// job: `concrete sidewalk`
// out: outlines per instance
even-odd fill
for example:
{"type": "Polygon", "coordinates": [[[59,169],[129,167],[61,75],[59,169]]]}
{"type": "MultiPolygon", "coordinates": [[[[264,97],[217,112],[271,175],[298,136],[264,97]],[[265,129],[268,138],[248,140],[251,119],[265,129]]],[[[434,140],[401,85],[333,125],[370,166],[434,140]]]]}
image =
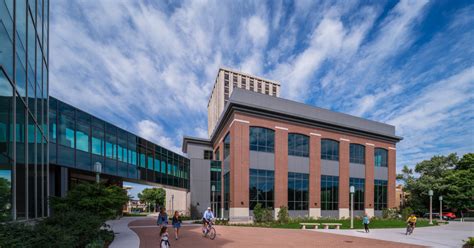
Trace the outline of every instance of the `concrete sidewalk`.
{"type": "Polygon", "coordinates": [[[140,247],[140,240],[137,234],[128,227],[128,224],[133,221],[142,219],[147,217],[123,217],[119,219],[107,221],[107,224],[110,225],[115,235],[114,239],[109,248],[125,248],[140,247]]]}
{"type": "Polygon", "coordinates": [[[336,230],[332,229],[328,230],[322,229],[312,229],[308,231],[320,232],[366,238],[389,241],[420,245],[432,247],[438,247],[442,248],[447,247],[462,247],[463,243],[462,240],[467,240],[468,237],[474,237],[474,223],[470,222],[451,222],[448,224],[439,226],[416,228],[413,234],[408,236],[405,235],[406,229],[397,228],[383,229],[372,229],[370,233],[366,233],[362,230],[336,230]]]}

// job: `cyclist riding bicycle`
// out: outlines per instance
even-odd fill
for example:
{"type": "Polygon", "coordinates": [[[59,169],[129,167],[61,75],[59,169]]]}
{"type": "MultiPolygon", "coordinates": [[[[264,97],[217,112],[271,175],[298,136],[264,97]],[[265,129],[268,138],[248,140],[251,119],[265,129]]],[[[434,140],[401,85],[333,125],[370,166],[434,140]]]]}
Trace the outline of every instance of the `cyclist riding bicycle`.
{"type": "Polygon", "coordinates": [[[411,214],[408,218],[406,222],[409,224],[407,225],[410,225],[412,229],[412,233],[415,227],[416,227],[417,217],[416,218],[415,214],[411,214]]]}
{"type": "Polygon", "coordinates": [[[207,231],[207,227],[208,223],[212,221],[213,218],[214,220],[214,215],[210,207],[209,206],[205,212],[204,213],[202,221],[203,220],[203,231],[204,233],[206,229],[207,231]]]}

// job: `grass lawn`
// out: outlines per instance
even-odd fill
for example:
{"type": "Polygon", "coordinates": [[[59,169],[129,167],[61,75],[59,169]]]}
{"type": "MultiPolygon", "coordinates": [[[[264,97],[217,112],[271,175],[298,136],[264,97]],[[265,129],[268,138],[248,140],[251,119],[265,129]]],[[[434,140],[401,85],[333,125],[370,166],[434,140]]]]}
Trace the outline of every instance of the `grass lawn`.
{"type": "MultiPolygon", "coordinates": [[[[325,219],[327,220],[308,220],[292,221],[286,224],[282,224],[274,222],[270,223],[264,223],[245,225],[237,225],[240,226],[246,226],[261,227],[274,228],[297,229],[301,229],[299,223],[342,223],[341,229],[350,229],[350,219],[342,220],[331,220],[325,219]]],[[[371,220],[369,227],[373,229],[378,228],[405,228],[406,224],[404,220],[371,220]]],[[[417,227],[425,227],[430,226],[428,220],[422,219],[418,219],[417,223],[417,227]]],[[[364,228],[361,220],[356,220],[355,218],[354,223],[354,229],[362,229],[364,228]]],[[[436,221],[433,221],[434,225],[438,225],[436,221]]]]}

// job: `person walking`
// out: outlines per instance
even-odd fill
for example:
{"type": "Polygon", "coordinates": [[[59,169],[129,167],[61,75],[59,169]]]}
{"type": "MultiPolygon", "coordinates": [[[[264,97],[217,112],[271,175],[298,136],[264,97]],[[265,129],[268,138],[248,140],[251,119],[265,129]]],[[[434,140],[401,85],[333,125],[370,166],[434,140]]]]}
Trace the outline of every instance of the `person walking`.
{"type": "Polygon", "coordinates": [[[157,225],[161,226],[160,227],[161,229],[164,225],[165,226],[169,224],[168,216],[166,212],[166,208],[162,207],[158,216],[157,222],[157,225]]]}
{"type": "Polygon", "coordinates": [[[363,222],[366,234],[367,233],[369,233],[370,232],[369,227],[370,220],[367,213],[366,212],[363,218],[363,222]]]}
{"type": "Polygon", "coordinates": [[[172,219],[172,224],[175,231],[175,240],[178,240],[179,230],[181,228],[181,224],[182,222],[180,218],[179,212],[177,211],[175,211],[175,212],[172,219]]]}
{"type": "Polygon", "coordinates": [[[162,226],[160,230],[160,236],[161,238],[160,243],[160,247],[163,248],[170,248],[169,235],[167,231],[167,227],[166,226],[162,226]]]}

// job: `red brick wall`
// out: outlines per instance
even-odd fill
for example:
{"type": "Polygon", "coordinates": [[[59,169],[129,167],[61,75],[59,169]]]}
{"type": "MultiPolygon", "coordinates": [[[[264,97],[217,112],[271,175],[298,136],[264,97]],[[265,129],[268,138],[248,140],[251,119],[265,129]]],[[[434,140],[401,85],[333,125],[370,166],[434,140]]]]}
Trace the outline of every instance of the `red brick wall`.
{"type": "Polygon", "coordinates": [[[390,208],[394,208],[397,206],[396,201],[396,194],[395,190],[396,186],[396,150],[392,149],[389,148],[388,153],[388,194],[387,207],[390,208]]]}
{"type": "Polygon", "coordinates": [[[374,208],[374,147],[370,145],[366,145],[365,148],[365,153],[366,151],[365,158],[365,191],[364,202],[365,208],[374,208]]]}
{"type": "MultiPolygon", "coordinates": [[[[275,207],[277,208],[282,205],[287,206],[287,187],[288,153],[287,136],[289,132],[302,134],[310,136],[310,208],[320,208],[320,176],[321,172],[320,165],[320,142],[321,138],[333,139],[340,142],[340,167],[339,208],[349,208],[349,143],[363,144],[366,148],[366,177],[365,204],[366,208],[373,208],[374,172],[374,148],[379,147],[389,150],[389,161],[388,204],[389,208],[395,204],[395,175],[396,171],[395,164],[396,159],[394,150],[388,147],[395,147],[395,143],[325,129],[257,116],[245,113],[235,112],[218,135],[214,147],[215,149],[221,143],[224,136],[230,129],[231,135],[231,188],[231,207],[249,207],[249,201],[249,126],[259,126],[275,130],[275,207]],[[274,128],[277,126],[289,129],[285,130],[274,128]],[[242,120],[250,123],[244,123],[240,121],[234,121],[234,119],[242,120]],[[309,134],[311,133],[321,134],[321,137],[309,134]],[[373,144],[374,146],[367,145],[366,143],[373,144]],[[351,141],[340,140],[346,139],[351,141]]],[[[221,149],[223,160],[223,145],[221,149]]]]}
{"type": "Polygon", "coordinates": [[[287,206],[288,200],[288,138],[288,131],[280,129],[275,129],[275,191],[275,202],[274,207],[278,208],[281,206],[287,206]]]}
{"type": "Polygon", "coordinates": [[[339,208],[349,208],[349,178],[350,174],[349,169],[349,142],[340,140],[339,145],[339,208]]]}
{"type": "Polygon", "coordinates": [[[309,197],[309,208],[321,208],[321,186],[320,182],[321,174],[321,152],[320,148],[321,140],[319,136],[314,135],[310,135],[310,167],[309,190],[310,188],[309,197]]]}

